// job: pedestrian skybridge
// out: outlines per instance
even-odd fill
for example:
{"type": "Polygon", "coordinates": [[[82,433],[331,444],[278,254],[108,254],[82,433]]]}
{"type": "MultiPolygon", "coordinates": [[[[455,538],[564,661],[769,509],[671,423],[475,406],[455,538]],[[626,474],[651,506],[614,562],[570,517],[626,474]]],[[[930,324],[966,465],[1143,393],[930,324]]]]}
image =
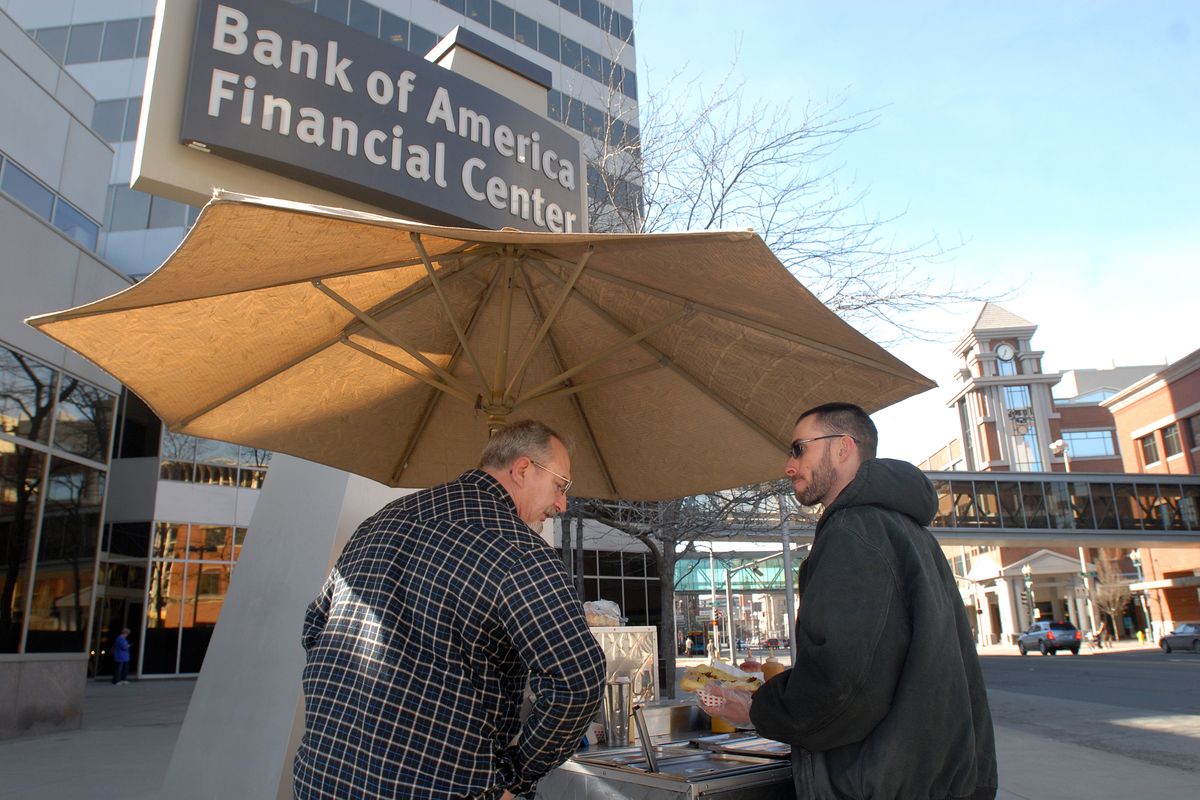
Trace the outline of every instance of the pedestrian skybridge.
{"type": "Polygon", "coordinates": [[[1148,475],[1085,473],[1009,473],[925,472],[938,493],[938,512],[930,528],[943,544],[1044,545],[1064,544],[1099,546],[1190,546],[1200,542],[1200,475],[1148,475]]]}
{"type": "MultiPolygon", "coordinates": [[[[1075,473],[931,472],[926,472],[938,495],[938,510],[930,528],[940,542],[950,545],[1035,546],[1079,545],[1096,547],[1193,546],[1200,543],[1200,475],[1140,475],[1121,473],[1075,473]]],[[[751,513],[730,514],[727,528],[706,538],[751,542],[780,541],[781,531],[777,507],[751,513]]],[[[793,500],[787,532],[793,544],[812,540],[815,518],[796,512],[793,500]]]]}

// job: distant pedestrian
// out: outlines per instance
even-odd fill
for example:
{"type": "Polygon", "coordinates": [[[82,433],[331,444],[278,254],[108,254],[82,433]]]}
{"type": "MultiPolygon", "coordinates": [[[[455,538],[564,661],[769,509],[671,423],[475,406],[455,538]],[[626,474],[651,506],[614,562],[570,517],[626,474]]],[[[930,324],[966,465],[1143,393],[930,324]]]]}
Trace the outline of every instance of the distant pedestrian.
{"type": "Polygon", "coordinates": [[[684,648],[684,656],[690,656],[692,653],[693,644],[694,644],[693,640],[690,636],[685,639],[684,648]]]}
{"type": "Polygon", "coordinates": [[[131,629],[123,628],[114,641],[113,652],[114,669],[112,680],[112,685],[128,684],[128,674],[130,658],[130,644],[128,638],[131,629]]]}
{"type": "Polygon", "coordinates": [[[710,637],[707,641],[706,648],[707,656],[710,662],[715,660],[717,656],[715,641],[710,637]]]}

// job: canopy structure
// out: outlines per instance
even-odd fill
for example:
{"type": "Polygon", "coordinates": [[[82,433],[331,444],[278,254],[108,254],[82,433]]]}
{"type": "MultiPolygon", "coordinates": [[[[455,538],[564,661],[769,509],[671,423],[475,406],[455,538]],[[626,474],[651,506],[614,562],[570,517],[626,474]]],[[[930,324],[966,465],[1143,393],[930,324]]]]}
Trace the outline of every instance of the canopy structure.
{"type": "Polygon", "coordinates": [[[95,303],[30,319],[30,324],[103,367],[148,403],[173,431],[292,454],[398,486],[420,487],[444,481],[475,465],[490,428],[516,418],[539,418],[573,441],[572,473],[580,496],[649,500],[679,497],[778,477],[797,413],[818,403],[842,399],[874,411],[935,385],[835,316],[785,269],[756,234],[746,231],[663,234],[552,234],[436,227],[360,212],[217,192],[181,245],[159,269],[137,285],[95,303]]]}

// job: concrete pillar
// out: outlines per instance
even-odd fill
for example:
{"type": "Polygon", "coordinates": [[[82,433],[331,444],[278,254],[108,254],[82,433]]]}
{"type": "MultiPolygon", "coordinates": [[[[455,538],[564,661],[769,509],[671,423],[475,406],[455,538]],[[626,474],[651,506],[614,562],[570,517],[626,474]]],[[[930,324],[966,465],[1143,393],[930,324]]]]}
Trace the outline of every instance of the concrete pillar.
{"type": "Polygon", "coordinates": [[[370,480],[288,456],[275,455],[262,490],[248,533],[168,768],[161,796],[179,800],[208,800],[212,798],[267,800],[291,796],[291,762],[302,725],[300,677],[304,659],[300,639],[305,608],[317,593],[344,542],[361,521],[394,498],[410,490],[395,490],[370,480]]]}
{"type": "Polygon", "coordinates": [[[1018,595],[1014,591],[1014,580],[1010,578],[998,580],[995,584],[1001,619],[1001,640],[1010,643],[1015,641],[1018,634],[1028,626],[1017,599],[1018,595]]]}

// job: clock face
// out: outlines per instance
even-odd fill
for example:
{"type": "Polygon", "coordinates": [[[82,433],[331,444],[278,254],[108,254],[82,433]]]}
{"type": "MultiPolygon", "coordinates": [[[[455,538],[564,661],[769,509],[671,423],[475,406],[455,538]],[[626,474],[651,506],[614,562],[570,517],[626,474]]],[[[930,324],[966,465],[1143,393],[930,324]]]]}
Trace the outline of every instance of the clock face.
{"type": "Polygon", "coordinates": [[[998,358],[1004,361],[1011,361],[1015,354],[1015,352],[1012,346],[1006,343],[1001,343],[996,349],[996,354],[998,358]]]}

